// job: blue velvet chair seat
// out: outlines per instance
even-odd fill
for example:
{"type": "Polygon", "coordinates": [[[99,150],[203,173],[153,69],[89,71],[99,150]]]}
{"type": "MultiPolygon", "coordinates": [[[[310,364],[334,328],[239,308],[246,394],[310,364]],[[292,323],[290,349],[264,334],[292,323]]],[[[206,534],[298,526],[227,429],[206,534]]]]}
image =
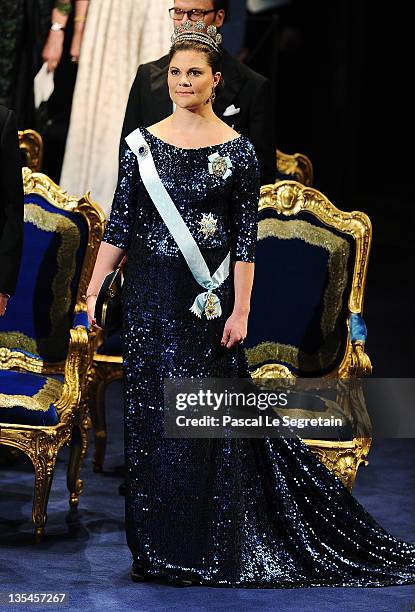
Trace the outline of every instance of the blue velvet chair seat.
{"type": "Polygon", "coordinates": [[[53,426],[59,422],[59,415],[54,405],[62,393],[63,383],[53,377],[9,370],[0,370],[0,423],[39,426],[53,426]]]}

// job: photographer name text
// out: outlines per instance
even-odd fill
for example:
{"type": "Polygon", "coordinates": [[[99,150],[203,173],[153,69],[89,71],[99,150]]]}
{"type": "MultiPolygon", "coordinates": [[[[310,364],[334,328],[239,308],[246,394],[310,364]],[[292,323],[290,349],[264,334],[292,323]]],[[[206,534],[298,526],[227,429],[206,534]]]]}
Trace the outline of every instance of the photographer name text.
{"type": "Polygon", "coordinates": [[[205,428],[214,427],[273,427],[288,427],[302,429],[306,427],[341,427],[343,423],[341,418],[337,418],[332,416],[327,418],[320,417],[316,418],[301,418],[291,417],[286,415],[281,418],[260,414],[255,417],[250,417],[236,418],[225,414],[221,416],[204,415],[200,417],[187,417],[184,415],[177,415],[175,420],[177,427],[201,427],[205,428]]]}

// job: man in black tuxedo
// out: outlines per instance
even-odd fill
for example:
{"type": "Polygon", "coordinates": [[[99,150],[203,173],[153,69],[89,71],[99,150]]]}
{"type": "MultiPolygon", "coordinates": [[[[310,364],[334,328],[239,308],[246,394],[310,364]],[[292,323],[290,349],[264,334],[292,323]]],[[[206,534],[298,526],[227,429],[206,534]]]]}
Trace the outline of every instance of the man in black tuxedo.
{"type": "MultiPolygon", "coordinates": [[[[213,107],[216,114],[231,127],[248,138],[254,146],[260,163],[262,184],[274,183],[276,172],[274,126],[274,119],[268,80],[239,62],[223,49],[222,74],[225,85],[217,94],[213,107]]],[[[173,109],[167,86],[167,75],[169,59],[167,55],[157,60],[140,66],[130,92],[122,133],[122,139],[139,126],[147,127],[162,120],[171,114],[173,109]]],[[[227,0],[174,0],[174,7],[170,11],[175,27],[186,21],[189,17],[195,21],[203,19],[207,26],[212,24],[219,28],[224,23],[227,0]]]]}
{"type": "Polygon", "coordinates": [[[19,150],[16,119],[14,113],[3,106],[0,106],[0,316],[4,315],[9,297],[14,293],[19,269],[23,242],[23,189],[21,167],[22,167],[19,150]]]}

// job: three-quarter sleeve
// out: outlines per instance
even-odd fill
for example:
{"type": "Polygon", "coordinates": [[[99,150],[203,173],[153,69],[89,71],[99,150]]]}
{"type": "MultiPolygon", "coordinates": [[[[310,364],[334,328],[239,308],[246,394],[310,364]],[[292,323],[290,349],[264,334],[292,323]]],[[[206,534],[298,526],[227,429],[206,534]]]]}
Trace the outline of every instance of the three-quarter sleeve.
{"type": "Polygon", "coordinates": [[[247,139],[239,152],[238,166],[234,169],[234,176],[232,193],[231,212],[232,237],[231,244],[231,261],[254,262],[257,237],[258,211],[258,206],[260,190],[260,176],[259,165],[253,145],[247,139]]]}
{"type": "Polygon", "coordinates": [[[128,250],[130,246],[136,214],[139,177],[139,172],[136,156],[126,144],[122,148],[120,154],[119,173],[117,186],[113,200],[110,216],[104,232],[103,241],[123,249],[128,250]]]}

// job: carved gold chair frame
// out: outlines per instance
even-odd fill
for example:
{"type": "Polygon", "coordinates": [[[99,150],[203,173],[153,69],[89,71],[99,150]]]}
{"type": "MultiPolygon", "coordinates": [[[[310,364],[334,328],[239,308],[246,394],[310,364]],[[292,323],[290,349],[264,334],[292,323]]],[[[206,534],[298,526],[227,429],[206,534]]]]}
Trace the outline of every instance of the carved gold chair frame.
{"type": "MultiPolygon", "coordinates": [[[[72,508],[77,507],[83,484],[79,474],[88,446],[88,431],[90,427],[90,420],[88,415],[86,391],[86,378],[88,365],[92,357],[94,341],[94,332],[89,332],[85,326],[80,325],[70,329],[70,341],[66,360],[58,363],[48,363],[39,358],[8,348],[0,348],[0,368],[18,370],[47,375],[56,374],[64,374],[64,382],[61,396],[55,405],[60,417],[59,423],[54,426],[38,426],[6,424],[0,424],[0,444],[19,449],[29,457],[34,467],[35,481],[32,518],[34,523],[36,540],[39,541],[43,535],[47,518],[47,505],[58,452],[63,445],[70,445],[70,455],[67,478],[67,483],[70,496],[69,504],[72,508]]],[[[90,200],[88,195],[79,200],[70,196],[45,175],[34,173],[26,166],[23,171],[24,194],[38,194],[58,209],[69,211],[80,215],[85,219],[88,229],[88,242],[76,295],[75,315],[86,312],[86,305],[83,297],[91,276],[97,252],[103,235],[105,218],[101,210],[90,200]]]]}
{"type": "Polygon", "coordinates": [[[26,160],[25,166],[26,166],[33,172],[39,172],[41,168],[43,156],[43,141],[41,136],[37,131],[30,129],[18,132],[19,148],[24,152],[26,160]]]}
{"type": "Polygon", "coordinates": [[[292,176],[297,181],[306,186],[312,186],[314,177],[313,174],[313,166],[311,160],[306,155],[301,153],[287,154],[277,149],[276,154],[276,163],[277,169],[281,174],[292,176]]]}
{"type": "MultiPolygon", "coordinates": [[[[272,209],[278,213],[288,217],[294,216],[303,211],[309,212],[326,225],[350,236],[354,239],[356,250],[352,280],[348,303],[350,313],[362,314],[369,255],[372,237],[372,227],[367,215],[359,211],[345,212],[338,209],[319,191],[311,187],[306,187],[298,182],[288,180],[261,187],[259,210],[272,209]]],[[[351,491],[356,477],[357,470],[360,464],[368,465],[367,457],[371,446],[370,425],[366,419],[366,415],[362,415],[362,426],[359,430],[359,434],[351,441],[331,441],[308,439],[303,440],[326,466],[340,478],[347,488],[351,491]]],[[[346,379],[357,379],[371,374],[372,366],[362,341],[351,341],[349,329],[344,356],[339,365],[326,376],[331,378],[346,379]]],[[[271,363],[259,367],[252,372],[252,378],[295,378],[289,368],[281,364],[271,363]]],[[[358,385],[350,391],[354,409],[359,410],[362,400],[362,392],[358,385]]],[[[247,350],[249,362],[249,348],[247,350]]]]}

